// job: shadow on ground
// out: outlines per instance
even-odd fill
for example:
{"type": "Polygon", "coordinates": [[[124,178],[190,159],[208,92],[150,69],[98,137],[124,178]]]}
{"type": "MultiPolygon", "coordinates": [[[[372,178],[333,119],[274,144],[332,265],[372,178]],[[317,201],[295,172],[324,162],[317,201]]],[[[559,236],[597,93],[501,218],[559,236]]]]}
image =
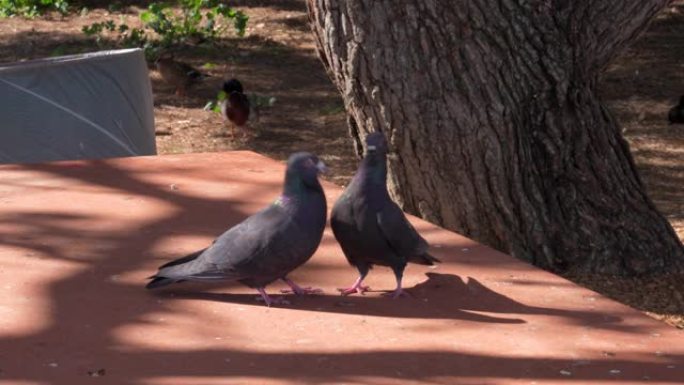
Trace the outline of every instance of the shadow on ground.
{"type": "MultiPolygon", "coordinates": [[[[391,348],[385,351],[339,352],[293,347],[287,351],[260,351],[248,343],[244,348],[162,348],[165,340],[153,339],[146,345],[131,343],[124,331],[140,325],[163,325],[163,317],[188,317],[190,329],[199,322],[217,323],[228,332],[237,315],[214,314],[214,319],[197,320],[192,303],[205,301],[236,303],[253,312],[263,312],[271,323],[278,314],[254,301],[254,293],[221,294],[186,291],[178,284],[173,290],[154,295],[143,290],[143,282],[131,282],[125,277],[150,268],[150,260],[172,259],[160,246],[186,236],[211,238],[249,214],[242,207],[252,199],[263,202],[280,183],[257,183],[238,176],[226,187],[243,189],[240,198],[207,197],[206,185],[217,182],[219,172],[198,163],[148,163],[155,169],[123,167],[118,162],[96,161],[84,165],[73,163],[22,166],[36,175],[11,179],[5,188],[21,189],[24,200],[46,189],[53,196],[66,191],[86,192],[83,202],[65,202],[51,210],[33,207],[20,211],[3,210],[0,222],[0,246],[24,250],[24,258],[5,262],[5,266],[35,259],[38,266],[68,263],[71,268],[46,275],[42,326],[31,332],[0,335],[1,380],[59,384],[61,376],[87,376],[86,372],[107,367],[107,380],[121,383],[140,384],[164,378],[188,378],[198,381],[220,378],[327,383],[363,378],[367,381],[410,380],[447,384],[454,378],[504,380],[525,377],[542,380],[558,378],[558,371],[572,367],[574,380],[606,380],[612,367],[622,367],[622,379],[635,380],[662,370],[663,364],[636,354],[592,360],[573,367],[573,361],[540,355],[525,358],[514,352],[503,352],[496,356],[459,350],[457,340],[453,349],[437,350],[391,348]],[[112,202],[101,210],[70,211],[69,205],[82,208],[102,193],[127,204],[112,202]],[[180,180],[178,188],[169,188],[168,181],[158,177],[171,172],[180,180]],[[29,371],[22,359],[41,366],[29,371]],[[111,217],[129,218],[113,224],[111,217]],[[176,301],[191,302],[183,306],[175,306],[176,301]]],[[[315,318],[317,314],[333,313],[341,317],[360,314],[364,320],[389,319],[449,320],[457,322],[447,328],[479,323],[512,329],[527,327],[529,316],[557,316],[557,324],[586,325],[622,333],[646,332],[625,327],[618,315],[530,306],[518,302],[470,277],[466,280],[453,274],[428,273],[426,280],[409,289],[412,298],[395,301],[373,295],[349,297],[330,295],[295,298],[287,310],[301,313],[300,319],[315,318]]],[[[668,355],[663,362],[680,362],[684,357],[668,355]]],[[[268,180],[261,172],[253,177],[268,180]]],[[[47,273],[42,269],[32,273],[47,273]]]]}

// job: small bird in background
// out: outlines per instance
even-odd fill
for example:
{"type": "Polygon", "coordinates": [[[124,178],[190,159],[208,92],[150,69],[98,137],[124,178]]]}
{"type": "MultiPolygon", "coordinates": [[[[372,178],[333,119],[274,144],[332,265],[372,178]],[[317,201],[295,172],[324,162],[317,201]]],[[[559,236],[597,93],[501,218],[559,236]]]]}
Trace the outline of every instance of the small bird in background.
{"type": "Polygon", "coordinates": [[[224,118],[224,123],[229,120],[231,137],[235,139],[235,130],[236,128],[241,132],[243,137],[247,134],[244,129],[250,114],[250,102],[248,98],[243,92],[243,87],[240,81],[234,78],[223,83],[223,90],[225,94],[225,99],[221,100],[220,105],[221,113],[224,118]]]}
{"type": "Polygon", "coordinates": [[[368,291],[368,287],[361,284],[373,265],[389,266],[395,274],[397,285],[395,290],[386,294],[396,299],[405,294],[402,288],[402,278],[405,267],[409,262],[425,265],[432,265],[439,260],[428,253],[428,243],[417,232],[407,219],[401,209],[391,200],[386,185],[387,172],[386,161],[388,147],[384,135],[380,132],[373,132],[366,137],[366,151],[365,156],[352,180],[333,207],[331,217],[331,226],[335,237],[339,243],[349,263],[357,268],[360,275],[351,287],[339,290],[344,295],[368,291]]]}
{"type": "Polygon", "coordinates": [[[268,306],[274,303],[287,303],[281,299],[272,299],[265,291],[265,286],[276,280],[281,279],[290,286],[292,292],[298,295],[318,293],[320,289],[302,288],[287,277],[289,273],[309,260],[320,244],[327,219],[326,199],[317,175],[325,170],[325,165],[313,154],[302,152],[291,155],[288,161],[283,191],[281,195],[269,206],[226,231],[207,248],[161,266],[145,288],[152,289],[187,280],[204,281],[216,281],[221,280],[238,281],[251,288],[255,288],[268,306]]]}
{"type": "Polygon", "coordinates": [[[668,119],[671,124],[684,123],[684,95],[682,95],[678,104],[671,108],[668,115],[668,119]]]}
{"type": "Polygon", "coordinates": [[[189,89],[194,85],[210,76],[185,63],[181,62],[175,60],[173,53],[166,52],[161,54],[155,63],[158,70],[163,80],[172,85],[175,89],[176,95],[184,97],[189,89]]]}

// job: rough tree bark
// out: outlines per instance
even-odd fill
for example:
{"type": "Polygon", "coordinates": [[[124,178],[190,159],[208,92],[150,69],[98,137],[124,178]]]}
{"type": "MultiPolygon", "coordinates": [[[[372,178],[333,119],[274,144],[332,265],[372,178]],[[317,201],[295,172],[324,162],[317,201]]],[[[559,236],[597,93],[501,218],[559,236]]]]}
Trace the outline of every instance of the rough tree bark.
{"type": "Polygon", "coordinates": [[[358,150],[364,134],[379,129],[388,135],[392,152],[389,163],[392,195],[406,210],[550,270],[618,274],[644,274],[682,267],[684,248],[670,225],[649,200],[617,123],[595,94],[598,75],[623,46],[635,37],[669,0],[307,0],[311,23],[323,63],[342,94],[349,114],[349,129],[358,150]]]}

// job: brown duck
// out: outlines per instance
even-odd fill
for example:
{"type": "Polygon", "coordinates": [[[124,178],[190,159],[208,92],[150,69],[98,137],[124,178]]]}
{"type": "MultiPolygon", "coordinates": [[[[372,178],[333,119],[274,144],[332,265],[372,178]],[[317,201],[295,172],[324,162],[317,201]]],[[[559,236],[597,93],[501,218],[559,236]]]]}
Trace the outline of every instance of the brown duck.
{"type": "Polygon", "coordinates": [[[174,87],[176,95],[181,96],[185,96],[190,87],[206,78],[210,76],[185,63],[181,62],[175,60],[172,54],[167,53],[161,55],[157,60],[155,64],[163,80],[174,87]]]}
{"type": "Polygon", "coordinates": [[[224,119],[230,122],[231,137],[235,138],[235,131],[236,127],[241,132],[242,136],[246,135],[244,130],[250,115],[250,102],[248,98],[243,92],[243,87],[239,80],[235,79],[231,79],[223,83],[223,90],[227,97],[221,101],[220,108],[224,119]]]}

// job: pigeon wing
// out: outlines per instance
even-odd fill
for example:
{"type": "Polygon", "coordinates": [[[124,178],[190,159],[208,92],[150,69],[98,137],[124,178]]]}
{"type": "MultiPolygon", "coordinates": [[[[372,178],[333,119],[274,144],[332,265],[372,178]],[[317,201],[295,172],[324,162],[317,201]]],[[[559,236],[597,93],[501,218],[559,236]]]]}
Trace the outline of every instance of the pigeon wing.
{"type": "Polygon", "coordinates": [[[426,253],[429,247],[427,241],[421,237],[405,216],[402,210],[393,202],[389,201],[376,213],[377,222],[378,226],[386,241],[394,251],[398,255],[408,258],[412,256],[419,255],[426,253]]]}
{"type": "Polygon", "coordinates": [[[169,278],[180,279],[207,280],[230,279],[235,280],[245,278],[248,273],[241,268],[254,258],[259,258],[263,253],[269,239],[282,221],[282,216],[269,207],[251,216],[225,232],[215,240],[213,244],[199,254],[195,253],[176,261],[171,262],[163,266],[157,275],[169,278]]]}
{"type": "Polygon", "coordinates": [[[201,275],[209,277],[216,275],[220,275],[225,278],[240,279],[277,276],[284,275],[304,262],[314,251],[309,251],[311,242],[307,242],[307,234],[279,206],[272,206],[251,217],[222,235],[211,248],[206,251],[204,258],[206,268],[201,275]]]}

